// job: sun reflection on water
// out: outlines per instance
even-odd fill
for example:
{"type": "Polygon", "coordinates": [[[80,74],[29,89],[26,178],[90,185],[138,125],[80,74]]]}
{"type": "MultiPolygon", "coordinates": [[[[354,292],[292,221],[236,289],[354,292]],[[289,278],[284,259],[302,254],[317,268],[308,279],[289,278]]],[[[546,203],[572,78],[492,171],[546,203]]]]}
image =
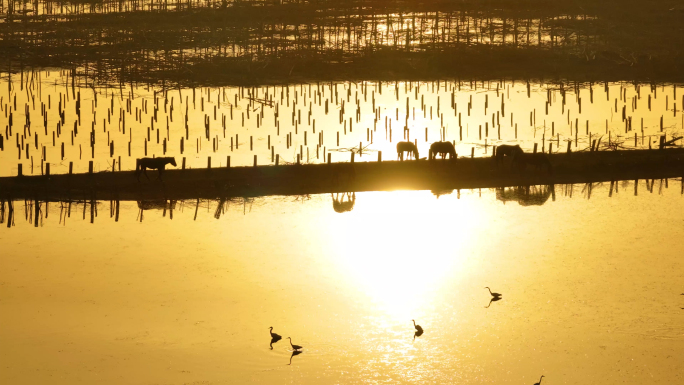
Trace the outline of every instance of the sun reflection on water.
{"type": "Polygon", "coordinates": [[[453,280],[466,274],[463,268],[464,257],[478,240],[472,226],[480,221],[481,216],[474,213],[473,206],[464,204],[452,194],[438,199],[420,199],[423,206],[404,209],[406,201],[415,202],[416,196],[430,193],[417,191],[403,191],[401,192],[364,194],[364,199],[359,205],[366,206],[341,218],[344,223],[337,225],[341,232],[338,236],[334,254],[343,269],[350,274],[375,305],[387,315],[397,319],[411,319],[417,317],[433,292],[439,287],[447,276],[453,280]]]}

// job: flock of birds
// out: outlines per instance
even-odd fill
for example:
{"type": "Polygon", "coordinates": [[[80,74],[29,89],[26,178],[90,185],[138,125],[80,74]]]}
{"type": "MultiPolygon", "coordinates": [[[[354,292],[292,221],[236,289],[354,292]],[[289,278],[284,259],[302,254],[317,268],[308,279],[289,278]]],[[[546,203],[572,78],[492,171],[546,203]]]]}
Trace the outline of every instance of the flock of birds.
{"type": "MultiPolygon", "coordinates": [[[[287,365],[291,365],[292,359],[294,356],[302,353],[303,346],[293,344],[291,338],[292,337],[286,337],[289,341],[292,348],[292,354],[290,358],[290,363],[287,365]]],[[[282,337],[278,334],[273,332],[273,326],[269,327],[269,331],[271,338],[270,347],[272,351],[273,348],[272,344],[282,339],[282,337]]],[[[492,290],[488,287],[484,288],[488,289],[491,296],[490,302],[486,309],[491,305],[491,302],[497,301],[502,299],[502,294],[490,291],[492,290]]],[[[424,332],[423,328],[419,325],[418,325],[413,318],[412,320],[415,329],[414,338],[415,341],[415,337],[420,337],[424,332]]],[[[538,382],[533,385],[540,385],[544,374],[540,378],[539,382],[538,382]]]]}

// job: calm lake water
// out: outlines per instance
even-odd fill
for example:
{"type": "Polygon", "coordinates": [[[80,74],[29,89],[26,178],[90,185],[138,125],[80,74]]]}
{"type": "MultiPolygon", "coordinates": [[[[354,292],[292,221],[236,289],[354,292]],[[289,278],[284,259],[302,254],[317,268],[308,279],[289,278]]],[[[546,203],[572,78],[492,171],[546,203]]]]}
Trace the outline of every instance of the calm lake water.
{"type": "Polygon", "coordinates": [[[610,194],[608,185],[572,186],[555,186],[555,195],[542,197],[538,205],[498,200],[496,190],[457,191],[437,197],[429,191],[358,193],[352,212],[335,213],[330,195],[260,198],[229,203],[219,219],[215,219],[216,203],[202,202],[196,215],[194,202],[177,203],[172,220],[160,210],[146,210],[141,223],[136,202],[122,202],[119,223],[109,216],[108,201],[100,204],[94,225],[82,217],[80,204],[63,223],[58,204],[52,203],[37,229],[26,218],[23,205],[15,201],[15,227],[0,227],[0,384],[209,384],[288,383],[296,384],[401,383],[532,384],[545,374],[543,383],[670,384],[682,382],[681,357],[684,352],[684,263],[681,258],[684,223],[680,180],[670,180],[666,187],[657,180],[651,193],[642,181],[635,197],[633,182],[619,182],[610,194]],[[295,357],[286,338],[269,346],[269,329],[304,347],[295,357]],[[485,285],[504,296],[492,304],[485,285]],[[426,330],[415,338],[412,318],[426,330]]]}

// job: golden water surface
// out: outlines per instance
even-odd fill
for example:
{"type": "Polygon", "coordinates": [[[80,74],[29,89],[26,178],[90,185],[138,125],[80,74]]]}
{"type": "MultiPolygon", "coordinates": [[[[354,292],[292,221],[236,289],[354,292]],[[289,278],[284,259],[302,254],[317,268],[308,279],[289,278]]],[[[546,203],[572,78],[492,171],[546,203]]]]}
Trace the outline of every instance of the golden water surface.
{"type": "Polygon", "coordinates": [[[657,180],[652,191],[641,181],[635,197],[633,183],[620,182],[610,194],[608,186],[555,186],[555,194],[542,205],[525,205],[498,199],[495,190],[459,191],[437,197],[428,191],[359,193],[352,211],[339,214],[332,210],[330,195],[258,198],[249,202],[233,201],[217,220],[211,202],[202,203],[196,215],[193,204],[177,205],[172,219],[156,210],[147,210],[141,223],[137,204],[123,201],[118,223],[107,215],[106,203],[100,203],[94,224],[82,219],[79,205],[64,222],[54,201],[36,229],[26,218],[23,205],[15,201],[14,227],[0,227],[0,384],[205,384],[290,383],[294,384],[395,383],[533,384],[544,374],[543,384],[673,384],[682,382],[681,357],[684,352],[684,266],[681,258],[684,204],[678,179],[665,184],[657,180]],[[295,357],[286,338],[270,345],[269,328],[305,348],[295,357]],[[413,319],[425,329],[424,335],[414,337],[413,319]],[[504,297],[493,303],[485,285],[504,297]]]}

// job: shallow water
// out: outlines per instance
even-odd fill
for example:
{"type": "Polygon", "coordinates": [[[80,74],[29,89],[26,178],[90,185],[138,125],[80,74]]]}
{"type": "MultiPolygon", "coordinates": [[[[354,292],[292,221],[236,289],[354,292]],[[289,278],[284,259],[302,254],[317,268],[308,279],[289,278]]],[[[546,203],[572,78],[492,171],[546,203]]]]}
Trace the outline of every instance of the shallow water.
{"type": "Polygon", "coordinates": [[[64,224],[53,202],[37,228],[26,219],[23,206],[15,202],[15,227],[0,229],[3,256],[0,260],[0,383],[224,384],[255,383],[533,383],[544,373],[544,383],[676,383],[681,381],[680,357],[684,351],[684,296],[681,245],[682,231],[680,181],[670,180],[666,187],[657,180],[651,193],[641,181],[635,197],[633,183],[620,182],[610,194],[608,185],[580,186],[558,186],[542,206],[499,201],[495,190],[456,191],[437,197],[429,191],[358,193],[352,211],[339,214],[332,210],[330,195],[259,198],[249,202],[233,201],[216,220],[216,203],[202,201],[196,217],[193,202],[178,203],[172,220],[160,210],[146,210],[140,223],[137,203],[122,202],[119,223],[110,218],[106,202],[99,205],[95,224],[81,218],[81,205],[64,224]],[[286,339],[269,346],[268,327],[305,348],[294,358],[286,339]],[[503,300],[491,303],[485,285],[503,294],[503,300]],[[426,330],[414,339],[413,319],[426,330]]]}
{"type": "Polygon", "coordinates": [[[397,159],[396,142],[407,140],[416,143],[420,157],[427,157],[430,144],[440,140],[454,141],[459,156],[490,156],[494,144],[519,144],[524,150],[558,152],[587,150],[595,140],[601,150],[627,148],[657,148],[661,135],[668,140],[682,137],[684,122],[684,95],[677,85],[643,85],[627,83],[568,84],[490,81],[380,82],[305,84],[248,88],[224,87],[156,90],[144,85],[118,88],[72,86],[73,79],[68,71],[39,71],[0,79],[0,117],[4,146],[0,153],[0,176],[17,175],[19,163],[27,176],[46,172],[44,163],[50,163],[52,175],[68,173],[71,162],[75,173],[87,172],[91,160],[95,171],[135,169],[135,159],[147,156],[174,156],[178,167],[198,168],[217,167],[238,166],[265,165],[287,162],[322,163],[330,156],[332,162],[349,162],[353,153],[356,161],[377,161],[380,151],[384,160],[397,159]]]}

